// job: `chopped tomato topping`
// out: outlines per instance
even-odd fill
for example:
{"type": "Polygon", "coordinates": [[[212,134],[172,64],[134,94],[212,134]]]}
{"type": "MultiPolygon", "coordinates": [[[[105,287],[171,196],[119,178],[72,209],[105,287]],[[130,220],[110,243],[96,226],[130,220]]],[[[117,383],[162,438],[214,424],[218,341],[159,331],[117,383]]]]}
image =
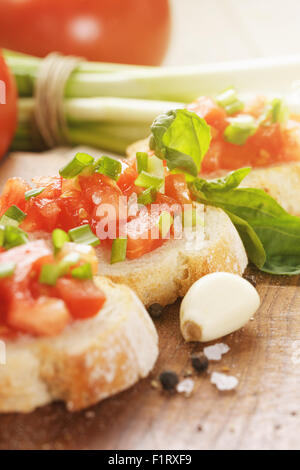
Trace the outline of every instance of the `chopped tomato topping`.
{"type": "MultiPolygon", "coordinates": [[[[245,144],[241,146],[226,142],[223,136],[225,128],[230,124],[229,118],[233,116],[227,116],[225,110],[219,106],[211,98],[201,97],[195,102],[188,106],[188,109],[195,112],[200,116],[204,118],[211,127],[212,141],[209,149],[202,163],[202,173],[207,174],[215,172],[219,170],[233,170],[244,166],[263,167],[278,163],[300,160],[300,125],[295,121],[289,121],[287,126],[282,126],[277,123],[265,125],[260,125],[254,135],[248,138],[245,144]]],[[[256,119],[262,115],[266,102],[263,98],[258,98],[254,103],[244,109],[244,113],[250,114],[256,119]]]]}
{"type": "Polygon", "coordinates": [[[83,281],[67,277],[59,278],[53,287],[39,282],[40,273],[44,264],[54,264],[55,260],[52,253],[44,241],[35,241],[4,252],[0,254],[0,263],[14,262],[16,266],[13,276],[0,279],[0,336],[10,337],[14,333],[21,332],[33,335],[51,336],[59,334],[72,319],[88,318],[97,314],[105,301],[105,297],[101,290],[91,280],[83,281]]]}
{"type": "Polygon", "coordinates": [[[96,315],[102,307],[105,301],[105,296],[97,286],[90,280],[83,281],[64,278],[62,278],[57,281],[56,289],[61,299],[63,299],[73,317],[77,319],[85,319],[96,315]]]}

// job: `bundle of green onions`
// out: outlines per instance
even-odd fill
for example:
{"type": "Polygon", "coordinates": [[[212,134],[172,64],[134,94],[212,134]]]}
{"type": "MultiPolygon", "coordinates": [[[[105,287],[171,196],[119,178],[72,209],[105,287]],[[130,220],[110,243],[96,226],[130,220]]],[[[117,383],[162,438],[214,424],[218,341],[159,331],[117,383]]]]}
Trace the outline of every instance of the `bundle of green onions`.
{"type": "MultiPolygon", "coordinates": [[[[64,110],[67,121],[69,140],[72,145],[88,145],[115,152],[122,153],[130,143],[146,137],[149,133],[149,127],[156,116],[169,110],[181,107],[201,94],[201,77],[203,80],[203,71],[200,66],[187,69],[130,66],[124,65],[86,62],[82,61],[70,75],[65,88],[64,110]]],[[[41,140],[37,138],[32,125],[32,118],[34,103],[33,95],[38,70],[42,59],[4,50],[5,60],[15,76],[19,94],[19,113],[18,128],[12,144],[12,150],[41,150],[41,140]]]]}

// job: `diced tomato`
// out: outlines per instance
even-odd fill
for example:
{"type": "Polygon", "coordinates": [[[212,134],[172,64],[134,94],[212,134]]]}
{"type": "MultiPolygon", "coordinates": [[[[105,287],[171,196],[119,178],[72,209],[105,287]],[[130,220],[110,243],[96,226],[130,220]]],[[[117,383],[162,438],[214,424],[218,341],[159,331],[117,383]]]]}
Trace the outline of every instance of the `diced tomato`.
{"type": "Polygon", "coordinates": [[[188,105],[188,110],[193,111],[201,117],[206,120],[209,125],[221,131],[225,129],[227,125],[227,116],[225,110],[217,105],[212,99],[204,96],[202,96],[192,104],[188,105]]]}
{"type": "Polygon", "coordinates": [[[69,322],[71,318],[70,314],[63,300],[46,297],[40,297],[36,299],[17,298],[13,299],[7,316],[7,322],[10,327],[23,332],[39,336],[51,336],[59,334],[66,326],[69,322]]]}
{"type": "Polygon", "coordinates": [[[160,237],[159,228],[159,219],[162,211],[167,211],[171,213],[177,212],[182,207],[175,200],[164,194],[158,193],[156,199],[155,203],[150,206],[143,208],[136,217],[132,218],[127,224],[127,259],[135,259],[141,257],[141,256],[154,250],[163,244],[165,240],[160,237]]]}
{"type": "Polygon", "coordinates": [[[136,188],[135,184],[134,183],[138,176],[138,173],[136,169],[136,165],[134,161],[130,166],[127,166],[120,176],[117,183],[122,192],[125,196],[130,196],[132,193],[136,188]]]}
{"type": "Polygon", "coordinates": [[[25,211],[25,192],[30,189],[30,185],[23,180],[24,179],[18,178],[12,178],[7,181],[2,192],[0,202],[0,217],[10,206],[14,205],[18,206],[21,210],[25,211]]]}
{"type": "Polygon", "coordinates": [[[61,195],[62,191],[62,179],[61,177],[57,177],[51,176],[53,177],[42,176],[44,177],[36,177],[32,179],[34,185],[39,188],[44,187],[45,188],[43,192],[38,196],[36,197],[41,198],[48,198],[50,199],[57,198],[61,195]]]}
{"type": "Polygon", "coordinates": [[[102,292],[92,281],[88,280],[84,281],[64,278],[62,278],[57,281],[56,288],[60,298],[65,302],[72,316],[76,319],[83,319],[92,317],[96,315],[102,307],[105,301],[105,296],[102,292]]]}
{"type": "Polygon", "coordinates": [[[16,266],[13,276],[1,279],[0,284],[0,336],[8,337],[13,333],[21,332],[33,335],[51,336],[59,334],[71,320],[72,317],[76,319],[92,317],[98,313],[105,301],[105,296],[102,292],[91,280],[83,281],[65,277],[58,280],[55,286],[51,286],[38,282],[41,269],[44,264],[58,262],[54,258],[52,253],[44,241],[35,241],[10,250],[0,254],[0,263],[15,262],[16,266]]]}
{"type": "Polygon", "coordinates": [[[185,177],[183,174],[169,174],[165,179],[165,192],[167,196],[169,196],[175,200],[174,202],[178,201],[181,204],[186,204],[191,203],[191,199],[187,185],[185,177]]]}

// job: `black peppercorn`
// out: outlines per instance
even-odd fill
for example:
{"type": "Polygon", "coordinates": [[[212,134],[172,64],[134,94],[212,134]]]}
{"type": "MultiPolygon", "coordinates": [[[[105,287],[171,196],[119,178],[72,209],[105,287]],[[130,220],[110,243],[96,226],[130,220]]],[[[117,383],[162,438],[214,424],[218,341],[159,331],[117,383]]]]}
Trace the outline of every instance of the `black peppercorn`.
{"type": "Polygon", "coordinates": [[[196,354],[192,354],[191,356],[191,360],[193,368],[198,372],[205,372],[208,368],[209,362],[206,356],[202,353],[198,353],[196,354]]]}
{"type": "Polygon", "coordinates": [[[148,312],[152,318],[159,318],[163,312],[163,306],[157,303],[155,303],[149,306],[151,307],[148,308],[148,312]]]}
{"type": "Polygon", "coordinates": [[[165,371],[160,374],[159,379],[163,388],[166,390],[172,390],[175,388],[179,381],[178,376],[175,372],[171,371],[165,371]]]}

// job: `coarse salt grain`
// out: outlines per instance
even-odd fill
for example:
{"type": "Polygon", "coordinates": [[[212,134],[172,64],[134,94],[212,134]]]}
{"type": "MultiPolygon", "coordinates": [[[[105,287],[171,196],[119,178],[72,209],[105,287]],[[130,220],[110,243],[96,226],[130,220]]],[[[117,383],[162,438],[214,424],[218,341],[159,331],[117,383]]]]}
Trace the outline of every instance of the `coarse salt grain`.
{"type": "Polygon", "coordinates": [[[236,377],[217,372],[213,372],[211,376],[211,383],[215,385],[220,391],[227,391],[235,389],[238,384],[238,380],[236,377]]]}
{"type": "Polygon", "coordinates": [[[176,386],[177,393],[183,393],[187,395],[189,395],[193,392],[195,383],[193,379],[188,378],[183,380],[176,386]]]}
{"type": "Polygon", "coordinates": [[[223,354],[226,354],[230,349],[228,345],[224,343],[218,343],[216,344],[211,346],[205,347],[203,351],[208,360],[218,361],[221,360],[223,354]]]}

